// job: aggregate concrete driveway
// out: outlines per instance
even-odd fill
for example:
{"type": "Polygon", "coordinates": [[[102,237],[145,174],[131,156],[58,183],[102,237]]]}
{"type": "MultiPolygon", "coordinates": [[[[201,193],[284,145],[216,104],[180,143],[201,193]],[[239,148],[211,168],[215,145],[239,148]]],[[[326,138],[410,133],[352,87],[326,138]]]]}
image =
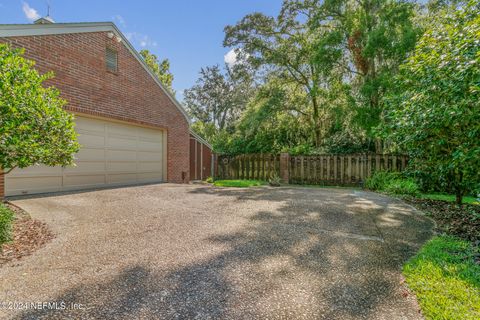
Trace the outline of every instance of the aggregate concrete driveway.
{"type": "Polygon", "coordinates": [[[401,277],[400,267],[431,235],[432,222],[402,202],[369,192],[335,189],[287,187],[278,188],[222,189],[199,185],[160,184],[14,200],[15,204],[30,212],[33,217],[46,222],[58,237],[33,255],[0,268],[0,302],[57,302],[59,310],[46,309],[0,310],[2,317],[20,319],[298,319],[421,319],[415,299],[407,292],[401,277]]]}

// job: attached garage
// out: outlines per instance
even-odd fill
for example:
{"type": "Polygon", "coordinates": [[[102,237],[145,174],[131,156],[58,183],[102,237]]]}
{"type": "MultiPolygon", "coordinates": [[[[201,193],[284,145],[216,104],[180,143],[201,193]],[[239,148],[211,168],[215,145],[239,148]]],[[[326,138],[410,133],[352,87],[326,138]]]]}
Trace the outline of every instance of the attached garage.
{"type": "Polygon", "coordinates": [[[165,180],[166,164],[166,154],[163,149],[166,144],[166,134],[161,130],[138,126],[125,123],[109,121],[81,116],[77,116],[75,122],[81,148],[75,159],[76,167],[59,167],[37,166],[14,170],[5,177],[5,187],[7,196],[39,193],[65,191],[79,189],[153,182],[161,182],[165,180]]]}
{"type": "Polygon", "coordinates": [[[39,165],[2,174],[5,168],[0,168],[0,199],[5,196],[42,193],[156,182],[188,183],[190,179],[189,165],[190,119],[182,106],[149,68],[141,56],[112,22],[80,23],[6,25],[0,25],[0,43],[6,43],[15,48],[23,48],[25,58],[36,61],[35,68],[42,74],[53,71],[54,77],[45,84],[56,87],[67,103],[63,109],[76,115],[76,129],[79,134],[79,142],[82,146],[75,160],[76,166],[63,168],[39,165]]]}

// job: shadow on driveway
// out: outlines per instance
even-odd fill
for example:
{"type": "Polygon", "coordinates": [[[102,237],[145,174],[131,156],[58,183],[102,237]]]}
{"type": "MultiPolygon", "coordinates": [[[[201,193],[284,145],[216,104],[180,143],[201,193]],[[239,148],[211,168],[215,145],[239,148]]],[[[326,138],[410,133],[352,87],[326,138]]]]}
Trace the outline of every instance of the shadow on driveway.
{"type": "Polygon", "coordinates": [[[174,271],[164,272],[143,264],[133,264],[112,278],[78,285],[58,296],[53,300],[85,304],[83,310],[28,310],[19,315],[17,319],[62,318],[105,319],[264,319],[421,319],[415,299],[404,289],[400,270],[402,265],[431,235],[432,222],[402,202],[369,192],[328,189],[285,188],[225,189],[200,186],[186,190],[184,195],[199,194],[206,199],[226,197],[224,209],[211,214],[231,215],[233,219],[245,219],[242,229],[198,240],[205,243],[205,251],[212,244],[224,244],[228,249],[208,259],[177,267],[174,271]]]}

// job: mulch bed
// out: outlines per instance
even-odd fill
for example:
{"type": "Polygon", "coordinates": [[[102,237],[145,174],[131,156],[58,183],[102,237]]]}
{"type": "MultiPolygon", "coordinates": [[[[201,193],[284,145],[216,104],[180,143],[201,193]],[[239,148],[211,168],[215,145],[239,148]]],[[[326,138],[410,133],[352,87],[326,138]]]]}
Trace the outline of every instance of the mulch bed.
{"type": "Polygon", "coordinates": [[[28,214],[20,208],[8,203],[3,203],[15,213],[15,217],[12,228],[13,232],[13,241],[2,244],[0,252],[0,266],[10,261],[18,259],[31,254],[43,246],[55,237],[54,236],[45,223],[31,218],[28,214]]]}
{"type": "Polygon", "coordinates": [[[480,205],[464,204],[460,206],[444,201],[424,199],[418,199],[414,198],[406,200],[411,204],[425,213],[436,221],[437,227],[436,225],[437,232],[451,234],[472,242],[476,245],[480,245],[480,205]]]}

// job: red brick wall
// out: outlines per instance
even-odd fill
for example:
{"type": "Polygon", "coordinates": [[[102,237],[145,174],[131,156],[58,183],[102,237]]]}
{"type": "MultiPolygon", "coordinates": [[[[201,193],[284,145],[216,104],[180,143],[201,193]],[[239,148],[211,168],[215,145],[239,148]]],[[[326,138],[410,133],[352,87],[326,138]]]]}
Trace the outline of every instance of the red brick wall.
{"type": "Polygon", "coordinates": [[[168,154],[167,177],[168,182],[182,182],[182,172],[186,172],[185,182],[189,182],[189,133],[187,120],[131,53],[125,45],[108,38],[106,32],[33,36],[0,38],[0,42],[9,42],[12,46],[25,48],[25,57],[36,61],[36,68],[42,73],[52,70],[56,77],[47,83],[57,87],[68,102],[66,109],[75,112],[154,126],[167,130],[167,150],[168,154]],[[118,73],[113,73],[106,71],[105,56],[105,51],[107,46],[118,51],[118,73]]]}
{"type": "Polygon", "coordinates": [[[197,161],[196,160],[196,140],[195,138],[191,136],[190,139],[190,180],[197,180],[196,173],[196,165],[197,161]]]}

